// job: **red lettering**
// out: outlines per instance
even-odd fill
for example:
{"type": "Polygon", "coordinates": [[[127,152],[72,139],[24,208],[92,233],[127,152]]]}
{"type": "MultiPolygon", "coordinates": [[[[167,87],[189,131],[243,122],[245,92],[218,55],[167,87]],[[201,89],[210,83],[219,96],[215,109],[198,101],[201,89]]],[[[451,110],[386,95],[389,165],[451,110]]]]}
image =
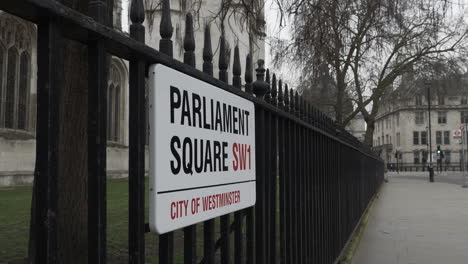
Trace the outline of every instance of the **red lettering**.
{"type": "Polygon", "coordinates": [[[170,213],[171,215],[171,219],[175,219],[177,216],[177,204],[174,202],[172,202],[171,205],[170,213]]]}
{"type": "Polygon", "coordinates": [[[245,170],[246,168],[246,144],[241,144],[240,151],[240,166],[241,170],[245,170]]]}
{"type": "Polygon", "coordinates": [[[233,152],[234,160],[232,161],[233,165],[233,167],[234,171],[237,171],[238,167],[238,157],[237,155],[238,147],[237,143],[233,143],[232,152],[233,152]]]}

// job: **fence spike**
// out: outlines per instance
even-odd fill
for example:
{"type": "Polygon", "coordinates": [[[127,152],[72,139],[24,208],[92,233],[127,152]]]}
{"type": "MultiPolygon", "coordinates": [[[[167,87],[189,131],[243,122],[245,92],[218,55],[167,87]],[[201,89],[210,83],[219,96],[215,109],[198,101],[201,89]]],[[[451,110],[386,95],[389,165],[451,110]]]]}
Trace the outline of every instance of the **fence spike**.
{"type": "Polygon", "coordinates": [[[209,24],[206,24],[205,29],[204,38],[203,59],[204,60],[203,67],[203,72],[204,72],[212,76],[213,76],[213,66],[212,61],[213,57],[211,39],[210,27],[209,24]]]}
{"type": "Polygon", "coordinates": [[[288,111],[290,106],[289,93],[288,86],[289,85],[285,84],[284,93],[284,107],[285,111],[288,111]]]}
{"type": "Polygon", "coordinates": [[[226,51],[225,36],[223,31],[222,34],[220,38],[220,45],[219,64],[218,62],[219,70],[219,79],[224,82],[227,83],[228,83],[228,75],[227,70],[228,66],[227,61],[226,51]]]}
{"type": "Polygon", "coordinates": [[[265,81],[268,85],[266,93],[264,97],[266,102],[272,103],[271,102],[271,90],[270,73],[269,69],[266,69],[266,74],[265,81]]]}
{"type": "Polygon", "coordinates": [[[252,60],[250,54],[248,54],[246,58],[246,63],[245,80],[246,84],[245,85],[245,91],[250,94],[252,94],[253,91],[252,86],[253,79],[252,70],[252,60]]]}
{"type": "Polygon", "coordinates": [[[241,89],[241,66],[240,61],[239,48],[237,44],[234,51],[233,70],[233,86],[237,88],[241,89]]]}
{"type": "Polygon", "coordinates": [[[130,19],[133,25],[134,24],[142,24],[145,18],[144,9],[143,3],[142,0],[133,0],[132,2],[131,0],[130,13],[130,19]]]}
{"type": "Polygon", "coordinates": [[[281,78],[278,82],[278,106],[281,107],[283,106],[283,94],[282,81],[281,78]]]}
{"type": "Polygon", "coordinates": [[[290,89],[289,92],[289,112],[292,114],[294,114],[295,105],[294,94],[293,89],[290,89]]]}
{"type": "Polygon", "coordinates": [[[170,7],[170,0],[162,0],[162,8],[161,12],[162,12],[161,18],[160,29],[160,34],[161,38],[160,43],[160,51],[165,54],[171,57],[173,57],[173,47],[171,37],[172,37],[173,29],[171,20],[170,7]]]}
{"type": "Polygon", "coordinates": [[[263,98],[267,92],[269,84],[264,81],[265,73],[264,64],[264,60],[262,59],[257,60],[258,68],[256,69],[256,73],[257,79],[253,84],[253,91],[257,98],[263,98]]]}
{"type": "Polygon", "coordinates": [[[295,102],[294,107],[295,105],[294,111],[294,115],[295,113],[296,117],[299,117],[300,119],[300,102],[298,92],[296,89],[294,96],[294,100],[295,102]]]}
{"type": "Polygon", "coordinates": [[[195,48],[194,32],[193,27],[193,18],[191,13],[190,12],[186,14],[185,28],[184,49],[185,50],[184,57],[184,63],[185,63],[193,67],[196,67],[196,60],[194,52],[195,48]]]}
{"type": "Polygon", "coordinates": [[[272,102],[273,105],[278,106],[278,100],[277,95],[278,97],[277,90],[277,83],[276,76],[274,73],[272,76],[271,92],[272,102]]]}

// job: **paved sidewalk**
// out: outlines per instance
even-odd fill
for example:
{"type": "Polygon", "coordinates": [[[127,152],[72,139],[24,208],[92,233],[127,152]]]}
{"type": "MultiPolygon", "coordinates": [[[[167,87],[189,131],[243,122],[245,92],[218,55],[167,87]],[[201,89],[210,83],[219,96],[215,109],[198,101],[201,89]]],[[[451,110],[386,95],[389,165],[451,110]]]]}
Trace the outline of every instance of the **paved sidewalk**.
{"type": "Polygon", "coordinates": [[[462,188],[457,184],[440,182],[428,183],[426,175],[406,175],[401,173],[398,175],[388,174],[388,183],[384,184],[382,191],[375,203],[367,226],[352,262],[354,264],[468,264],[468,188],[462,188]]]}

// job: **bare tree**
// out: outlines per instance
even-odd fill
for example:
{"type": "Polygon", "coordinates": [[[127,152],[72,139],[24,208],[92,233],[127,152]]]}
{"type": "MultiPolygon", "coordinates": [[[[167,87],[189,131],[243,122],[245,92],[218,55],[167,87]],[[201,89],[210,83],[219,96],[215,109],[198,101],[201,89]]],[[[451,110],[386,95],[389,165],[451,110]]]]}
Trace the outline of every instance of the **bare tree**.
{"type": "MultiPolygon", "coordinates": [[[[293,37],[291,42],[281,46],[281,53],[288,52],[294,60],[301,62],[300,66],[303,70],[303,78],[320,79],[320,68],[327,67],[333,79],[332,86],[334,90],[334,115],[337,122],[343,125],[348,124],[356,114],[361,112],[367,124],[365,142],[371,145],[375,119],[383,95],[391,88],[394,81],[409,68],[418,68],[429,61],[443,60],[461,53],[466,36],[466,25],[455,5],[443,0],[410,0],[406,1],[382,0],[278,0],[277,2],[293,21],[292,32],[293,37]],[[352,100],[354,111],[345,111],[348,99],[352,100]]],[[[277,56],[276,61],[281,62],[277,56]]]]}

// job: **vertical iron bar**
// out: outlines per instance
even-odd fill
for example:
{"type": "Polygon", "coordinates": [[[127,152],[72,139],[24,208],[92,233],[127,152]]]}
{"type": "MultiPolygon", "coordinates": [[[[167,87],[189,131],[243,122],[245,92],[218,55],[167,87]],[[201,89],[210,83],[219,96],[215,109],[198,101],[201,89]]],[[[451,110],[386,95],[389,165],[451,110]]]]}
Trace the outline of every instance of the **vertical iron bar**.
{"type": "MultiPolygon", "coordinates": [[[[106,191],[107,133],[107,73],[108,69],[105,42],[101,40],[97,39],[92,41],[88,47],[88,151],[88,263],[106,263],[106,216],[107,212],[106,205],[106,191]]],[[[106,1],[90,1],[89,6],[89,12],[91,17],[96,21],[102,24],[107,24],[107,6],[106,1]]]]}
{"type": "MultiPolygon", "coordinates": [[[[268,143],[270,146],[270,167],[272,171],[270,175],[270,198],[271,203],[270,210],[270,231],[269,229],[270,237],[270,263],[278,263],[277,254],[277,234],[276,230],[277,224],[276,217],[277,219],[277,202],[278,198],[277,191],[277,179],[278,175],[277,162],[277,148],[278,144],[277,137],[277,118],[276,114],[272,113],[270,115],[270,142],[268,143]]],[[[276,76],[274,73],[272,77],[271,90],[271,104],[277,108],[277,89],[276,76]]]]}
{"type": "MultiPolygon", "coordinates": [[[[215,264],[215,219],[210,219],[204,222],[204,264],[215,264]]],[[[205,27],[204,43],[203,56],[204,63],[203,64],[203,72],[213,77],[213,70],[212,57],[213,59],[211,40],[210,28],[208,24],[205,27]]]]}
{"type": "MultiPolygon", "coordinates": [[[[255,208],[256,212],[255,220],[256,246],[256,264],[261,264],[266,263],[265,230],[265,199],[266,195],[265,190],[265,154],[264,152],[265,140],[264,136],[265,130],[264,110],[260,107],[256,107],[255,112],[255,121],[256,123],[255,127],[256,149],[256,174],[257,199],[255,208]]],[[[257,75],[257,80],[253,84],[253,91],[258,99],[263,99],[268,90],[268,85],[264,80],[265,69],[264,69],[264,60],[258,60],[258,68],[256,69],[257,75]]]]}
{"type": "MultiPolygon", "coordinates": [[[[286,221],[287,217],[286,212],[287,207],[286,200],[286,188],[285,155],[285,137],[284,139],[285,131],[285,118],[279,116],[278,121],[278,158],[279,162],[278,166],[279,186],[279,199],[280,203],[279,205],[280,219],[279,240],[280,238],[279,247],[279,263],[282,264],[286,263],[286,235],[287,225],[286,221]]],[[[282,80],[279,80],[278,85],[278,108],[284,109],[284,104],[283,106],[284,98],[283,94],[282,80]]]]}
{"type": "MultiPolygon", "coordinates": [[[[195,68],[196,63],[195,58],[194,49],[195,51],[195,43],[193,27],[193,18],[190,12],[186,16],[185,34],[184,43],[184,47],[185,51],[184,56],[184,63],[191,66],[195,68]]],[[[196,248],[197,250],[196,229],[196,224],[188,226],[183,229],[184,235],[184,263],[189,264],[197,264],[197,255],[196,248]]]]}
{"type": "MultiPolygon", "coordinates": [[[[246,213],[246,264],[254,264],[254,249],[255,245],[254,240],[255,229],[254,226],[254,206],[249,208],[245,209],[246,213]]],[[[245,77],[245,92],[252,94],[252,63],[250,54],[248,54],[246,58],[246,69],[244,79],[245,77]]],[[[257,182],[256,184],[258,184],[258,180],[257,182]]]]}
{"type": "MultiPolygon", "coordinates": [[[[221,233],[221,262],[228,264],[230,261],[230,216],[231,215],[227,214],[220,217],[221,233]]],[[[227,60],[225,38],[223,30],[220,40],[220,44],[219,67],[219,80],[220,80],[226,83],[228,82],[228,78],[227,69],[228,65],[227,60]]]]}
{"type": "MultiPolygon", "coordinates": [[[[292,142],[293,144],[292,137],[293,137],[292,130],[292,121],[288,118],[285,123],[285,150],[286,154],[285,161],[285,170],[286,184],[285,188],[286,192],[285,196],[286,200],[285,202],[287,207],[286,214],[286,221],[287,225],[286,234],[286,263],[294,263],[294,259],[293,234],[294,229],[293,216],[293,184],[292,163],[293,159],[292,154],[293,149],[292,142]]],[[[293,107],[293,100],[290,92],[286,83],[285,88],[284,100],[285,104],[285,111],[290,111],[293,107]]]]}
{"type": "Polygon", "coordinates": [[[37,139],[36,160],[37,168],[35,174],[35,184],[38,184],[38,191],[35,203],[36,208],[35,233],[35,263],[57,263],[57,198],[58,154],[59,116],[59,106],[60,90],[63,85],[63,74],[55,74],[61,71],[63,66],[63,41],[60,30],[56,22],[48,19],[39,21],[38,28],[38,67],[37,94],[38,98],[37,107],[37,139]]]}
{"type": "MultiPolygon", "coordinates": [[[[244,258],[243,253],[243,234],[242,230],[243,222],[243,211],[236,211],[234,214],[235,231],[234,244],[234,264],[241,264],[244,258]]],[[[241,90],[241,68],[240,61],[239,48],[236,44],[234,55],[233,70],[233,86],[241,90]]]]}
{"type": "MultiPolygon", "coordinates": [[[[171,57],[173,56],[173,44],[171,39],[173,32],[172,22],[171,21],[170,0],[162,0],[161,7],[161,11],[160,34],[161,37],[160,42],[160,52],[161,52],[171,57]]],[[[159,236],[159,263],[164,264],[168,264],[173,263],[173,256],[174,232],[169,232],[159,236]]]]}
{"type": "MultiPolygon", "coordinates": [[[[146,129],[145,110],[145,62],[139,59],[130,61],[129,92],[129,178],[129,232],[128,236],[129,242],[129,263],[145,263],[145,252],[144,238],[145,228],[145,214],[144,197],[145,189],[144,185],[145,161],[145,135],[146,129]]],[[[135,0],[131,2],[130,13],[130,18],[132,23],[130,26],[130,34],[131,38],[144,43],[145,39],[145,29],[142,24],[144,20],[144,8],[141,0],[135,0]]]]}

